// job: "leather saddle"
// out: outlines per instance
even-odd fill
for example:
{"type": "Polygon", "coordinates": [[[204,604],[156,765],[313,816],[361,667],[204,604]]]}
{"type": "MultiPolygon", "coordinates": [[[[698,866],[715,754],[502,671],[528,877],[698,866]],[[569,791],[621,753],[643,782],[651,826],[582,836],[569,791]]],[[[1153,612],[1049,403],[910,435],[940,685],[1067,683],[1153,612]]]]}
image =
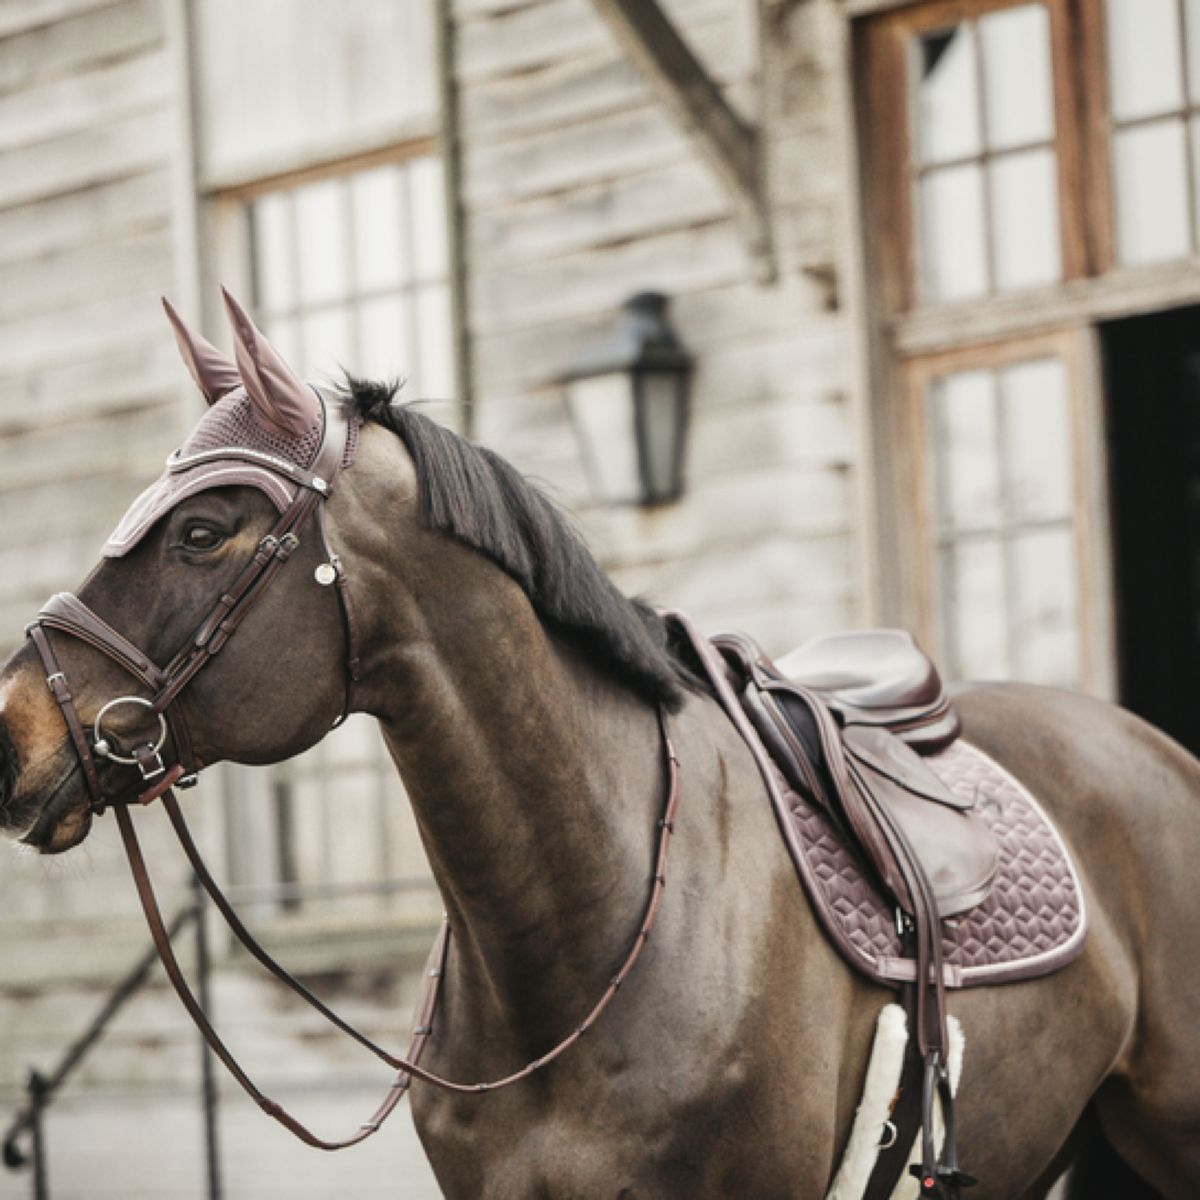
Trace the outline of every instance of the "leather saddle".
{"type": "Polygon", "coordinates": [[[790,786],[826,810],[902,911],[912,917],[918,905],[916,872],[925,878],[941,920],[968,911],[988,897],[998,871],[999,851],[991,832],[971,812],[972,804],[955,796],[921,759],[947,747],[960,734],[960,722],[935,666],[907,633],[897,630],[875,630],[819,637],[773,664],[750,637],[739,633],[717,635],[711,641],[721,655],[747,716],[790,786]]]}

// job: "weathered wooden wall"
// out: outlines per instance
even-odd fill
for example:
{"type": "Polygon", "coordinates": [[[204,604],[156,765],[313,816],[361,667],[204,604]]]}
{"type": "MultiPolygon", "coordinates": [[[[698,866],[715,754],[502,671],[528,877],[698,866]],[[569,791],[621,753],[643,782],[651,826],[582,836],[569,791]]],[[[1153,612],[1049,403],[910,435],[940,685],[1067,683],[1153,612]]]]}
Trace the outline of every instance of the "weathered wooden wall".
{"type": "Polygon", "coordinates": [[[835,11],[818,1],[768,5],[761,30],[754,0],[670,0],[665,6],[737,110],[751,123],[763,120],[771,222],[778,244],[779,282],[763,287],[732,219],[730,203],[688,139],[619,48],[588,0],[458,0],[459,80],[463,116],[464,186],[477,434],[549,484],[581,517],[595,549],[624,589],[689,608],[704,625],[742,624],[773,647],[859,619],[854,478],[857,445],[849,403],[851,347],[838,293],[838,223],[845,220],[840,134],[833,88],[838,68],[835,11]],[[673,323],[698,359],[684,501],[657,512],[602,509],[589,500],[561,389],[552,382],[579,347],[602,330],[625,297],[648,288],[671,295],[673,323]]]}
{"type": "Polygon", "coordinates": [[[156,297],[173,283],[171,165],[175,84],[157,0],[64,0],[54,5],[18,2],[0,6],[0,434],[0,644],[11,646],[36,607],[52,591],[74,585],[128,502],[132,487],[155,475],[178,427],[178,370],[163,335],[156,297]]]}

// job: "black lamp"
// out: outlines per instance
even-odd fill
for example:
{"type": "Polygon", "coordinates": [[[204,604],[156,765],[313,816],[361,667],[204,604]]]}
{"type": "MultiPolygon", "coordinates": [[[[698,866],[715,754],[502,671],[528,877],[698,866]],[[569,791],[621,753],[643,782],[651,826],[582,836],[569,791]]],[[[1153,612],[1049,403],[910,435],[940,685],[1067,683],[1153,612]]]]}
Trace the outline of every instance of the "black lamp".
{"type": "Polygon", "coordinates": [[[649,291],[631,297],[622,306],[612,331],[584,349],[563,378],[572,420],[581,445],[587,473],[596,496],[605,503],[652,505],[674,500],[681,494],[692,360],[666,319],[667,296],[649,291]]]}

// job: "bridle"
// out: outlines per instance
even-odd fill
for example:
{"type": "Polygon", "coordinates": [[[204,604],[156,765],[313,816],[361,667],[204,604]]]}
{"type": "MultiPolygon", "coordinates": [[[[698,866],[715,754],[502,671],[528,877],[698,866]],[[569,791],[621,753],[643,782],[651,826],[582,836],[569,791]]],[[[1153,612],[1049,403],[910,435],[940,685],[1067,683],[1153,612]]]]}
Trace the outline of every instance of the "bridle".
{"type": "Polygon", "coordinates": [[[230,639],[299,546],[301,536],[314,519],[327,558],[316,570],[317,583],[336,585],[346,642],[345,701],[336,726],[349,714],[359,676],[358,640],[344,566],[328,544],[323,508],[344,457],[349,427],[341,406],[320,396],[324,422],[321,444],[309,469],[251,450],[224,447],[212,457],[249,460],[276,472],[297,488],[295,497],[257,547],[254,555],[164,669],[74,596],[63,592],[51,598],[26,630],[44,665],[48,687],[61,710],[87,786],[92,814],[114,811],[147,924],[167,976],[208,1045],[259,1107],[308,1145],[329,1151],[357,1144],[377,1131],[416,1078],[455,1093],[482,1093],[509,1086],[539,1072],[570,1048],[595,1024],[632,971],[655,924],[665,884],[665,871],[679,798],[679,765],[662,709],[657,714],[665,758],[667,783],[647,901],[628,952],[602,995],[583,1020],[548,1052],[500,1079],[471,1083],[451,1081],[418,1066],[430,1036],[450,947],[450,925],[444,919],[426,969],[426,985],[406,1056],[393,1055],[346,1022],[275,961],[250,934],[209,872],[189,831],[173,789],[194,785],[204,764],[195,756],[179,695],[230,639]],[[276,977],[334,1025],[399,1073],[375,1113],[350,1136],[333,1142],[316,1135],[257,1087],[213,1028],[177,962],[129,811],[131,803],[147,804],[160,799],[194,873],[240,943],[276,977]],[[152,696],[121,695],[103,704],[88,728],[81,718],[46,631],[71,635],[105,654],[152,692],[152,696]],[[119,753],[104,732],[104,716],[121,705],[138,705],[157,718],[157,729],[127,755],[119,753]],[[145,788],[132,800],[106,795],[96,759],[138,768],[145,788]],[[162,755],[169,735],[173,751],[169,765],[162,755]]]}
{"type": "Polygon", "coordinates": [[[295,497],[259,543],[253,556],[164,669],[69,592],[52,596],[26,630],[46,667],[48,685],[64,716],[86,782],[93,814],[124,802],[106,797],[96,759],[137,767],[146,786],[136,800],[147,805],[174,786],[187,787],[194,784],[204,764],[196,758],[179,696],[191,681],[223,649],[300,544],[300,536],[314,516],[328,559],[317,568],[317,582],[336,585],[346,642],[345,696],[339,724],[350,710],[359,673],[358,638],[344,569],[338,556],[330,550],[324,522],[324,506],[344,456],[349,427],[340,405],[321,398],[324,422],[322,442],[308,469],[260,452],[232,447],[220,450],[221,459],[247,460],[279,475],[296,487],[295,497]],[[105,654],[151,691],[152,696],[126,695],[109,700],[98,712],[89,730],[80,719],[65,675],[58,663],[46,631],[50,629],[71,635],[105,654]],[[121,755],[103,731],[104,716],[123,704],[142,707],[157,720],[155,735],[133,747],[129,755],[121,755]],[[168,766],[162,755],[169,733],[174,759],[168,766]]]}

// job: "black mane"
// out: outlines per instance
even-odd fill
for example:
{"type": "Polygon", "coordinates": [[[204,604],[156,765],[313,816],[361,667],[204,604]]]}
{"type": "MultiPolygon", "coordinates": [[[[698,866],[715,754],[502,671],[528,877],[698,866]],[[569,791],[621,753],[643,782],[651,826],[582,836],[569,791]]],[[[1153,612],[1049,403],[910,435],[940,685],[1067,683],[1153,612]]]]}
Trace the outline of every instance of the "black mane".
{"type": "Polygon", "coordinates": [[[555,633],[592,658],[646,699],[674,712],[682,705],[684,688],[695,679],[670,650],[667,623],[644,601],[624,597],[607,577],[561,511],[507,461],[489,449],[471,443],[406,405],[394,402],[398,385],[347,378],[343,392],[351,413],[389,429],[402,439],[415,463],[419,483],[421,518],[427,527],[453,537],[492,560],[521,586],[539,617],[555,633]]]}

